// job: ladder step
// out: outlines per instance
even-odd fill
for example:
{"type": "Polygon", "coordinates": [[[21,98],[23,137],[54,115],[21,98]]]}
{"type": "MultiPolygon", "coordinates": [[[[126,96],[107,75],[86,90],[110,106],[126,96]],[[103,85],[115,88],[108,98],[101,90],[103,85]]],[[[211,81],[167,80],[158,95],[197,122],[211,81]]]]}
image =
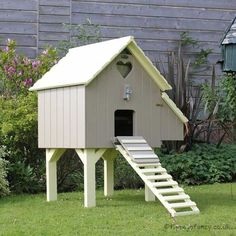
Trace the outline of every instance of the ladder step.
{"type": "Polygon", "coordinates": [[[172,186],[176,186],[179,184],[175,181],[165,181],[163,182],[156,182],[152,183],[153,187],[163,187],[172,186]]]}
{"type": "Polygon", "coordinates": [[[117,136],[116,138],[119,140],[132,140],[130,139],[134,140],[133,139],[135,140],[144,139],[143,136],[117,136]]]}
{"type": "Polygon", "coordinates": [[[154,166],[158,167],[162,165],[158,162],[155,163],[137,163],[135,164],[137,168],[138,167],[156,167],[154,166]]]}
{"type": "Polygon", "coordinates": [[[170,201],[183,200],[190,199],[190,197],[186,194],[182,194],[180,195],[176,195],[168,196],[164,196],[164,198],[166,201],[170,201]]]}
{"type": "Polygon", "coordinates": [[[139,147],[127,147],[125,148],[129,151],[152,151],[152,148],[148,146],[147,147],[143,147],[141,146],[139,147]]]}
{"type": "Polygon", "coordinates": [[[121,140],[123,142],[121,143],[127,144],[127,143],[131,144],[135,144],[139,143],[146,144],[146,141],[143,139],[125,139],[121,140]]]}
{"type": "Polygon", "coordinates": [[[166,172],[166,169],[161,167],[157,167],[159,168],[151,168],[141,169],[141,172],[144,173],[161,173],[166,172]]]}
{"type": "Polygon", "coordinates": [[[157,156],[156,155],[151,153],[149,154],[133,154],[131,153],[132,158],[136,159],[140,159],[139,158],[141,159],[152,158],[156,159],[155,158],[158,160],[159,160],[157,156]]]}
{"type": "Polygon", "coordinates": [[[173,217],[180,216],[191,215],[195,215],[200,213],[200,211],[198,210],[194,210],[192,211],[186,211],[178,212],[174,213],[173,217]]]}
{"type": "Polygon", "coordinates": [[[171,206],[169,207],[176,208],[180,208],[191,207],[196,206],[196,203],[191,201],[187,202],[179,203],[172,203],[168,204],[171,206]]]}
{"type": "Polygon", "coordinates": [[[157,161],[157,158],[153,159],[154,158],[146,158],[144,159],[138,158],[134,159],[130,159],[136,164],[137,163],[141,164],[142,163],[148,163],[153,164],[154,162],[154,165],[157,161]]]}
{"type": "Polygon", "coordinates": [[[156,190],[158,191],[158,193],[162,194],[175,193],[184,192],[184,190],[183,189],[179,187],[174,187],[176,188],[172,188],[160,189],[156,190]]]}
{"type": "Polygon", "coordinates": [[[154,175],[146,176],[145,178],[149,180],[159,180],[168,179],[172,179],[172,176],[168,174],[163,174],[159,175],[154,175]]]}

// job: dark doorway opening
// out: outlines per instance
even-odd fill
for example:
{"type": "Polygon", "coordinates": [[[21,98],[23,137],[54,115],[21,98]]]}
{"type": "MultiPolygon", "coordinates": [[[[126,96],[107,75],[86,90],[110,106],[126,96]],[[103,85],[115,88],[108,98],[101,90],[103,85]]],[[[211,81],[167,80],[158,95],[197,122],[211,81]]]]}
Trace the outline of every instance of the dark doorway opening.
{"type": "Polygon", "coordinates": [[[134,111],[132,110],[116,110],[115,113],[115,137],[118,136],[133,136],[133,115],[134,111]]]}

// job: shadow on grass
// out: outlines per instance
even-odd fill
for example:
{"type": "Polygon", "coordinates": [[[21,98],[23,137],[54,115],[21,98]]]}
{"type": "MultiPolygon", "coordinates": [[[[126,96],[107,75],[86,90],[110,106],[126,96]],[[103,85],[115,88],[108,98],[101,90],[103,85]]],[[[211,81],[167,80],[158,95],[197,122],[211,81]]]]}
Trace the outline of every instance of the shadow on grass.
{"type": "Polygon", "coordinates": [[[160,203],[157,199],[155,202],[146,202],[144,192],[136,193],[132,195],[133,194],[122,193],[117,192],[119,193],[114,192],[116,193],[111,197],[101,197],[101,196],[97,199],[99,200],[98,204],[98,207],[111,207],[130,206],[135,206],[149,204],[155,204],[160,205],[160,203]]]}
{"type": "MultiPolygon", "coordinates": [[[[221,208],[226,207],[235,206],[236,201],[236,197],[232,198],[231,193],[221,193],[207,192],[203,191],[205,192],[199,192],[189,193],[190,199],[195,202],[200,210],[201,211],[205,211],[210,207],[215,206],[221,208]]],[[[161,204],[158,199],[154,202],[146,202],[145,199],[144,192],[140,192],[139,194],[135,193],[134,195],[125,193],[115,193],[114,196],[110,197],[104,197],[100,196],[99,199],[98,197],[99,201],[98,207],[111,207],[109,206],[115,207],[131,205],[133,206],[141,204],[141,205],[148,204],[154,204],[161,205],[161,204]]]]}

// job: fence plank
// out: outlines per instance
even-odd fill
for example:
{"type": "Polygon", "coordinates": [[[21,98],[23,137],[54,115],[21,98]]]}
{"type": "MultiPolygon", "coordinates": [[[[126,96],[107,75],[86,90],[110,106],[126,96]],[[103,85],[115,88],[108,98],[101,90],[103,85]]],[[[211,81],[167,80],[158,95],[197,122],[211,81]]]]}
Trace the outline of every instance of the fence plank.
{"type": "Polygon", "coordinates": [[[37,0],[1,0],[0,3],[0,9],[4,9],[21,10],[37,10],[38,2],[37,0]]]}
{"type": "MultiPolygon", "coordinates": [[[[83,0],[83,2],[103,3],[112,3],[131,4],[150,5],[169,6],[189,7],[196,8],[205,8],[218,9],[222,9],[231,10],[236,8],[236,4],[235,0],[218,1],[212,0],[197,0],[199,1],[193,0],[178,0],[178,2],[175,0],[150,0],[146,1],[142,0],[96,0],[83,0]]],[[[73,0],[73,2],[78,2],[81,0],[73,0]]]]}
{"type": "MultiPolygon", "coordinates": [[[[130,35],[134,36],[135,38],[144,39],[151,39],[168,40],[179,41],[181,32],[184,32],[184,30],[166,29],[156,29],[154,30],[149,28],[131,27],[133,28],[118,26],[101,26],[101,33],[103,37],[108,38],[111,36],[116,38],[125,36],[130,35]]],[[[222,36],[222,32],[214,31],[207,31],[203,33],[202,31],[193,31],[188,34],[193,38],[202,42],[214,42],[219,43],[220,39],[222,36]]]]}
{"type": "Polygon", "coordinates": [[[40,5],[49,6],[70,6],[71,2],[71,0],[58,0],[60,1],[56,0],[38,0],[40,4],[40,5]]]}
{"type": "Polygon", "coordinates": [[[36,23],[37,21],[37,12],[31,11],[25,11],[7,10],[0,10],[0,21],[3,22],[19,22],[36,23]]]}
{"type": "Polygon", "coordinates": [[[68,33],[69,31],[70,30],[66,27],[62,25],[64,24],[58,23],[41,23],[39,26],[39,31],[42,32],[50,32],[54,33],[52,32],[61,33],[68,33]]]}
{"type": "Polygon", "coordinates": [[[49,34],[47,33],[49,32],[40,32],[39,39],[40,40],[44,40],[48,41],[46,40],[51,41],[49,40],[56,41],[65,40],[69,40],[69,36],[68,34],[60,33],[54,33],[56,32],[49,34]]]}
{"type": "Polygon", "coordinates": [[[0,34],[0,40],[1,38],[0,45],[6,45],[6,40],[9,38],[15,40],[16,40],[18,46],[25,46],[34,47],[36,46],[36,42],[37,40],[35,35],[25,35],[9,34],[0,34]]]}
{"type": "Polygon", "coordinates": [[[48,15],[46,14],[59,15],[70,15],[70,8],[66,6],[40,6],[39,10],[41,15],[45,14],[48,15]]]}
{"type": "Polygon", "coordinates": [[[6,33],[23,34],[37,34],[37,28],[36,24],[27,23],[9,22],[0,22],[0,33],[6,33]]]}
{"type": "Polygon", "coordinates": [[[162,17],[179,18],[202,19],[214,19],[219,20],[217,19],[231,20],[235,15],[235,10],[231,10],[223,11],[221,8],[220,10],[205,8],[193,8],[179,7],[177,3],[175,6],[165,6],[146,4],[142,5],[136,4],[127,4],[111,3],[109,4],[105,3],[83,2],[73,2],[72,7],[72,11],[75,13],[87,13],[94,14],[125,15],[155,17],[162,17]]]}
{"type": "Polygon", "coordinates": [[[135,27],[147,28],[160,29],[173,29],[193,31],[200,31],[198,30],[207,31],[220,31],[224,32],[230,23],[230,21],[226,21],[221,19],[217,20],[181,19],[183,18],[174,19],[176,18],[152,17],[126,16],[116,15],[91,14],[82,13],[72,13],[72,24],[76,24],[79,22],[83,22],[85,18],[90,18],[93,23],[105,26],[125,26],[130,28],[135,27]]]}
{"type": "Polygon", "coordinates": [[[70,17],[66,16],[56,15],[40,15],[39,18],[39,22],[42,23],[62,23],[60,24],[65,23],[70,23],[70,17]]]}

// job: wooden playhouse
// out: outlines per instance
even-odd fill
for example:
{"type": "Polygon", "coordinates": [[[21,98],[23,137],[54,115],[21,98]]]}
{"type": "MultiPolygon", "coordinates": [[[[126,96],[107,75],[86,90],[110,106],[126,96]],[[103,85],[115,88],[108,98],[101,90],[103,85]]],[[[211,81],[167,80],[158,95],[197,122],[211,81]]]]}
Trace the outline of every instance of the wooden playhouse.
{"type": "Polygon", "coordinates": [[[74,149],[84,164],[84,207],[91,207],[96,205],[95,163],[102,157],[104,161],[104,192],[105,196],[112,195],[114,182],[113,169],[113,162],[118,150],[143,180],[145,184],[145,201],[154,201],[157,197],[172,216],[200,213],[195,203],[184,192],[161,165],[158,158],[150,147],[160,147],[162,140],[183,140],[183,124],[188,121],[187,119],[168,96],[165,91],[172,88],[144,53],[137,45],[132,36],[120,38],[70,49],[67,55],[63,58],[44,75],[30,90],[38,92],[38,122],[39,148],[46,148],[47,201],[57,200],[57,185],[56,164],[59,159],[66,149],[74,149]]]}

